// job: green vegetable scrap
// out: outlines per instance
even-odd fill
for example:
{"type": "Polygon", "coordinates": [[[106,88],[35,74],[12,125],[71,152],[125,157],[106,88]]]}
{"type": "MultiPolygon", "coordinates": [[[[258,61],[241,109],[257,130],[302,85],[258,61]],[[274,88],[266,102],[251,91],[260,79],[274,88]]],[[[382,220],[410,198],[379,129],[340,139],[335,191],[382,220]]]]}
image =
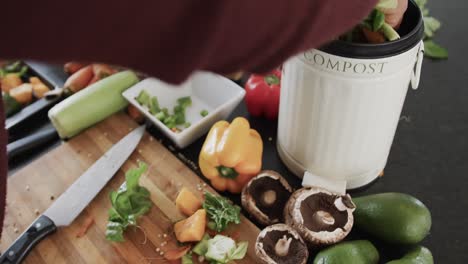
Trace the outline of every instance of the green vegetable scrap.
{"type": "Polygon", "coordinates": [[[204,117],[208,115],[210,113],[206,110],[202,110],[200,113],[201,116],[204,117]]]}
{"type": "Polygon", "coordinates": [[[424,34],[425,54],[427,57],[435,59],[448,59],[448,51],[444,48],[432,41],[436,31],[440,29],[441,25],[440,21],[433,17],[429,16],[429,10],[426,6],[428,0],[415,0],[416,4],[418,5],[421,10],[423,14],[424,28],[424,34]]]}
{"type": "Polygon", "coordinates": [[[182,97],[177,100],[178,104],[183,108],[185,109],[186,108],[192,105],[192,101],[190,96],[186,96],[188,97],[182,97]]]}
{"type": "Polygon", "coordinates": [[[126,182],[120,187],[118,191],[111,191],[110,196],[112,206],[109,212],[109,221],[107,225],[106,235],[106,239],[116,242],[124,242],[123,232],[130,226],[137,226],[137,219],[148,212],[152,205],[149,191],[145,188],[139,185],[139,180],[141,176],[147,169],[147,165],[140,161],[139,167],[128,171],[125,176],[126,182]]]}
{"type": "Polygon", "coordinates": [[[19,77],[26,77],[27,72],[28,70],[28,66],[24,65],[22,65],[21,61],[14,61],[16,62],[9,63],[2,68],[0,68],[0,78],[3,77],[8,74],[13,73],[18,74],[19,77]]]}
{"type": "Polygon", "coordinates": [[[135,99],[140,105],[148,107],[150,103],[150,96],[145,90],[141,90],[139,94],[135,99]]]}
{"type": "Polygon", "coordinates": [[[192,251],[196,254],[200,256],[205,256],[205,255],[208,250],[208,240],[210,240],[210,236],[207,234],[205,234],[201,241],[200,241],[194,246],[192,251]]]}
{"type": "Polygon", "coordinates": [[[426,40],[425,42],[424,40],[425,48],[425,55],[431,58],[436,59],[447,59],[448,57],[448,51],[444,48],[437,44],[431,40],[426,40]]]}
{"type": "Polygon", "coordinates": [[[375,32],[382,32],[385,37],[390,41],[396,40],[400,38],[399,34],[390,25],[385,22],[385,15],[382,10],[392,8],[396,8],[398,4],[398,0],[380,0],[373,11],[371,13],[361,24],[363,26],[375,32]]]}
{"type": "Polygon", "coordinates": [[[174,114],[170,114],[168,108],[160,108],[159,102],[157,97],[155,96],[152,97],[147,91],[141,90],[139,94],[135,99],[140,105],[146,107],[151,114],[156,118],[162,122],[170,129],[174,129],[178,126],[182,126],[186,128],[190,127],[190,122],[187,123],[185,113],[186,113],[186,109],[192,105],[192,100],[190,96],[182,97],[177,99],[177,104],[173,110],[174,114]]]}
{"type": "Polygon", "coordinates": [[[183,256],[181,260],[181,264],[192,264],[194,263],[192,259],[192,252],[189,252],[183,256]]]}
{"type": "Polygon", "coordinates": [[[239,224],[240,222],[240,207],[231,203],[228,199],[220,196],[216,196],[208,192],[205,192],[205,200],[202,206],[206,211],[209,219],[208,226],[209,228],[218,232],[225,230],[230,223],[239,224]]]}

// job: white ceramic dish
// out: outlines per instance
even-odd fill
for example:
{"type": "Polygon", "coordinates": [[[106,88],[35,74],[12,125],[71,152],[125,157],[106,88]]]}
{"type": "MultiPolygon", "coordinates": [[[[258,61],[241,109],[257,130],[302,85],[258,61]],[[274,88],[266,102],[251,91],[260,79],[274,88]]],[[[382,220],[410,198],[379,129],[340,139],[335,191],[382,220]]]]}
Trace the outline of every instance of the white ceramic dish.
{"type": "Polygon", "coordinates": [[[226,78],[216,74],[205,72],[197,72],[181,85],[171,85],[154,78],[148,78],[138,83],[124,92],[123,95],[130,103],[136,107],[179,147],[183,148],[190,144],[208,131],[214,123],[220,120],[226,119],[235,108],[243,99],[245,92],[242,88],[230,80],[226,78]],[[171,114],[178,98],[186,96],[190,96],[192,100],[192,105],[186,109],[186,121],[191,123],[190,127],[183,129],[179,134],[172,131],[150,113],[147,108],[140,105],[135,99],[141,90],[145,90],[152,96],[157,96],[161,108],[167,107],[171,114]],[[203,110],[207,110],[209,114],[203,118],[199,113],[203,110]]]}

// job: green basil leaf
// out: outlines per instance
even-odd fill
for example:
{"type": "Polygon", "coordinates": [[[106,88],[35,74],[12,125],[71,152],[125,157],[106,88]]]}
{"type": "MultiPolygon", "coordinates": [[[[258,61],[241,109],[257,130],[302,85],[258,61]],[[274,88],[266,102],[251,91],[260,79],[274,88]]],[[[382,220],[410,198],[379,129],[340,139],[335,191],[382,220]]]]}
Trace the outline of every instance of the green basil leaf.
{"type": "Polygon", "coordinates": [[[118,192],[114,191],[113,190],[110,194],[111,203],[114,207],[116,201],[117,195],[118,197],[118,192]]]}
{"type": "Polygon", "coordinates": [[[126,219],[129,225],[131,225],[136,226],[137,224],[137,218],[134,214],[130,214],[126,217],[128,218],[126,219]]]}
{"type": "Polygon", "coordinates": [[[109,210],[108,215],[109,213],[109,221],[117,221],[121,222],[125,220],[124,219],[118,212],[114,207],[111,207],[109,210]]]}
{"type": "Polygon", "coordinates": [[[126,184],[127,190],[131,191],[129,192],[138,191],[138,187],[139,185],[138,183],[141,176],[147,169],[147,165],[145,163],[139,162],[139,167],[136,169],[132,169],[127,172],[125,176],[126,180],[126,184]]]}
{"type": "Polygon", "coordinates": [[[112,222],[112,221],[107,224],[106,235],[106,239],[116,242],[122,242],[124,241],[123,232],[126,227],[121,223],[117,222],[112,222]]]}
{"type": "Polygon", "coordinates": [[[122,215],[127,215],[132,213],[132,206],[131,202],[129,198],[129,193],[127,192],[123,193],[121,193],[117,196],[116,201],[114,208],[122,215]]]}
{"type": "Polygon", "coordinates": [[[431,40],[426,40],[425,42],[424,40],[425,50],[425,55],[431,58],[438,59],[447,59],[448,57],[448,51],[444,48],[437,44],[431,40]]]}
{"type": "Polygon", "coordinates": [[[110,193],[110,197],[112,206],[109,210],[108,214],[109,216],[109,221],[106,232],[106,238],[111,241],[120,242],[124,241],[123,233],[128,226],[137,226],[137,218],[148,212],[152,205],[149,191],[145,188],[139,185],[139,179],[143,173],[147,170],[147,165],[140,162],[138,168],[129,170],[126,174],[126,182],[122,184],[117,192],[114,191],[110,193]]]}

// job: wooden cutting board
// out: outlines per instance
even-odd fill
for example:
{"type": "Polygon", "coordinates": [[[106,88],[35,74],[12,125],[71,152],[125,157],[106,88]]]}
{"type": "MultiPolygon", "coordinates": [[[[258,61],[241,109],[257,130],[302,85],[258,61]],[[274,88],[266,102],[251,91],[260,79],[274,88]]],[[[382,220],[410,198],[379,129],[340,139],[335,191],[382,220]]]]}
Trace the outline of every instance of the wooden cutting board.
{"type": "MultiPolygon", "coordinates": [[[[70,226],[61,229],[38,244],[25,260],[24,263],[38,264],[43,263],[167,263],[156,250],[166,251],[177,247],[175,239],[171,230],[173,223],[183,217],[176,208],[174,202],[179,190],[185,185],[202,198],[202,192],[199,187],[214,192],[209,186],[203,186],[203,181],[154,138],[146,133],[135,151],[109,183],[101,191],[89,205],[70,226]],[[149,189],[154,205],[149,213],[140,219],[139,223],[146,234],[147,242],[142,230],[130,228],[126,233],[126,243],[112,243],[104,239],[107,221],[107,213],[110,206],[109,193],[123,184],[125,171],[136,166],[138,159],[149,164],[149,170],[140,180],[140,184],[149,189]],[[75,236],[90,217],[95,221],[84,237],[79,238],[75,236]],[[164,241],[168,241],[167,245],[161,246],[164,241]]],[[[114,144],[138,125],[123,113],[113,116],[84,132],[53,150],[8,179],[7,212],[0,247],[2,252],[30,225],[37,216],[52,204],[53,199],[57,197],[114,144]]],[[[254,243],[260,229],[243,216],[242,223],[227,232],[238,235],[240,241],[249,241],[249,248],[247,257],[237,263],[255,263],[254,243]]]]}

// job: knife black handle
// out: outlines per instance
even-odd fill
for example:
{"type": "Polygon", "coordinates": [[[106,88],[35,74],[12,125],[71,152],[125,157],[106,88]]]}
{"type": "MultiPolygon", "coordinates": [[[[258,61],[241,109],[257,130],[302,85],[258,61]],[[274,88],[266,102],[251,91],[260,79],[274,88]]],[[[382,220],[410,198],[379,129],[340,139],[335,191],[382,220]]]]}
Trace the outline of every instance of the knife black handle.
{"type": "Polygon", "coordinates": [[[7,145],[7,152],[8,160],[12,160],[15,157],[42,145],[54,139],[58,138],[58,134],[53,126],[50,126],[45,129],[41,130],[21,139],[15,141],[7,145]]]}
{"type": "Polygon", "coordinates": [[[0,260],[0,264],[14,264],[21,263],[22,261],[32,249],[34,246],[48,235],[56,231],[57,228],[51,219],[44,215],[40,215],[31,225],[24,233],[20,235],[10,247],[1,255],[0,260]]]}

